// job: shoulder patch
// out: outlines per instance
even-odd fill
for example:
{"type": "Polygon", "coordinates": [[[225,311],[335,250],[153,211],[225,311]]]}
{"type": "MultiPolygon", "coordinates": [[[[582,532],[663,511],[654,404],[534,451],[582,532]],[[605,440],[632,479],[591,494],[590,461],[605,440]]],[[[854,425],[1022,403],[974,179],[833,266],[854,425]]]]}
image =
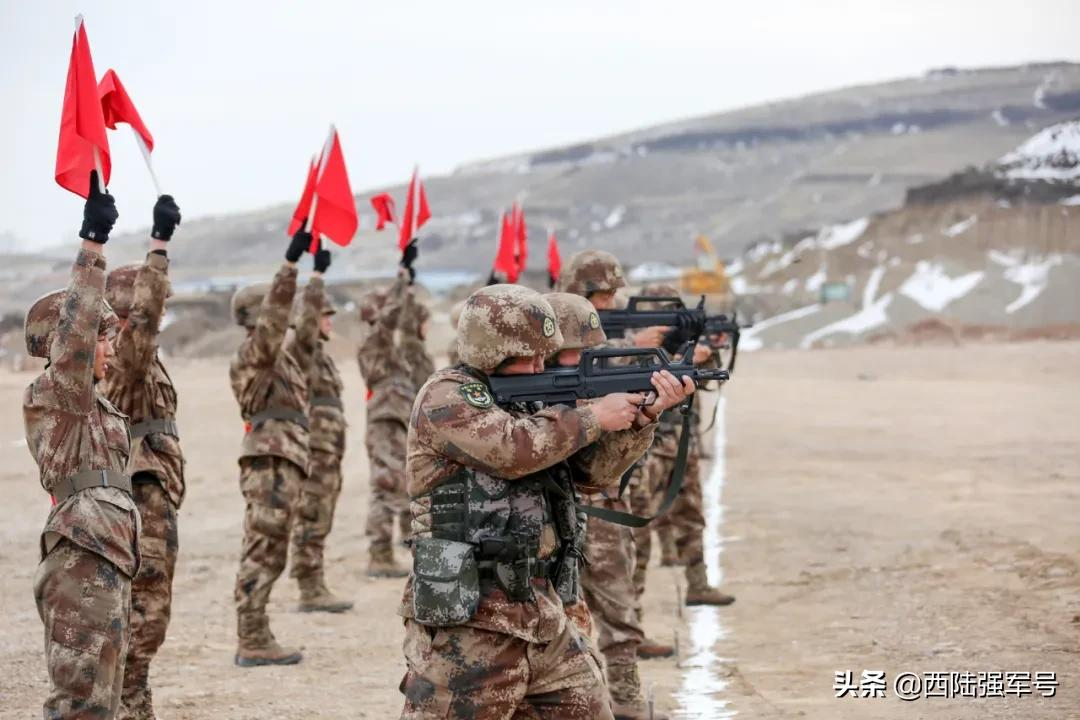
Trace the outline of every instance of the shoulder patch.
{"type": "Polygon", "coordinates": [[[597,313],[593,312],[594,313],[590,313],[589,320],[589,325],[591,329],[598,329],[600,326],[600,321],[597,313]]]}
{"type": "Polygon", "coordinates": [[[555,335],[556,328],[554,320],[549,316],[545,315],[542,327],[542,332],[545,338],[549,338],[555,335]]]}
{"type": "Polygon", "coordinates": [[[475,407],[482,409],[490,408],[494,404],[494,400],[486,385],[480,382],[472,382],[459,385],[459,391],[466,402],[475,407]]]}

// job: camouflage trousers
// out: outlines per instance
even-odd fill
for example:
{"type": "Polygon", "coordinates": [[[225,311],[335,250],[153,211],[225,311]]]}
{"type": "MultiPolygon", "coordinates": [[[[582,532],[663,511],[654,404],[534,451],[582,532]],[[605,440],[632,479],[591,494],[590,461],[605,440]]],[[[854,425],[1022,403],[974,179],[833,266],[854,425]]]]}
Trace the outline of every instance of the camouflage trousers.
{"type": "Polygon", "coordinates": [[[406,426],[398,421],[388,420],[377,420],[368,423],[365,440],[369,460],[371,493],[365,530],[371,552],[386,552],[392,550],[394,523],[398,524],[402,540],[407,539],[410,533],[411,517],[404,479],[407,431],[406,426]]]}
{"type": "Polygon", "coordinates": [[[548,644],[531,643],[510,635],[462,626],[432,628],[406,619],[404,647],[407,671],[400,688],[406,698],[401,720],[519,720],[534,719],[557,720],[611,720],[612,716],[598,661],[589,651],[572,622],[566,622],[564,631],[548,644]]]}
{"type": "Polygon", "coordinates": [[[300,578],[321,574],[323,570],[326,539],[331,531],[337,502],[342,486],[341,458],[338,454],[312,449],[311,454],[311,466],[309,475],[301,487],[299,503],[292,532],[292,562],[289,577],[300,578]]]}
{"type": "MultiPolygon", "coordinates": [[[[584,552],[586,560],[581,569],[581,584],[584,598],[598,628],[598,647],[610,666],[636,663],[637,647],[645,637],[637,617],[638,604],[632,578],[635,560],[635,551],[633,537],[629,528],[588,516],[584,552]]],[[[627,510],[625,500],[609,499],[599,494],[582,496],[583,504],[623,511],[627,510]]]]}
{"type": "MultiPolygon", "coordinates": [[[[652,532],[660,520],[664,521],[674,536],[680,565],[688,566],[704,562],[704,534],[705,526],[700,469],[700,457],[695,444],[691,444],[681,489],[674,502],[664,517],[645,527],[633,530],[637,554],[633,576],[636,593],[638,597],[644,592],[652,542],[652,532]]],[[[630,487],[630,500],[633,513],[641,515],[650,515],[656,512],[672,478],[676,458],[664,457],[650,452],[641,472],[630,487]]]]}
{"type": "Polygon", "coordinates": [[[111,562],[65,539],[61,539],[38,565],[34,581],[35,598],[39,614],[44,624],[45,654],[51,689],[43,707],[44,718],[84,718],[94,720],[114,718],[120,703],[130,631],[128,620],[131,607],[131,580],[111,562]]]}
{"type": "MultiPolygon", "coordinates": [[[[272,456],[242,457],[240,485],[246,503],[242,549],[235,589],[238,616],[242,619],[246,616],[251,619],[265,617],[266,608],[273,585],[286,566],[292,517],[301,487],[305,480],[305,473],[295,464],[282,458],[272,456]]],[[[241,623],[239,627],[255,627],[257,623],[241,623]]]]}
{"type": "Polygon", "coordinates": [[[137,720],[153,719],[149,685],[149,668],[151,661],[164,641],[171,614],[172,586],[178,550],[178,529],[176,508],[160,483],[151,476],[145,476],[145,481],[139,482],[145,474],[137,473],[133,480],[133,498],[142,518],[142,532],[140,540],[141,565],[131,585],[131,611],[130,616],[131,636],[124,675],[122,705],[119,717],[137,720]]]}

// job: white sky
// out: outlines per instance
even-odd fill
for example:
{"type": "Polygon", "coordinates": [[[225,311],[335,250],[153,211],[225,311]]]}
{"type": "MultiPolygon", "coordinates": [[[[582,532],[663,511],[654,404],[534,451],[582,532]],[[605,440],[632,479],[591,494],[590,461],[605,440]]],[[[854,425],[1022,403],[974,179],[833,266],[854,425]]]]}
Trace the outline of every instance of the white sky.
{"type": "MultiPolygon", "coordinates": [[[[47,245],[75,238],[81,219],[81,200],[56,186],[53,177],[59,117],[75,13],[84,13],[98,75],[116,68],[156,139],[155,164],[166,192],[174,193],[187,218],[293,202],[300,192],[309,156],[320,148],[330,121],[339,127],[354,191],[405,178],[416,161],[424,174],[444,174],[460,163],[517,151],[566,143],[686,117],[853,84],[919,74],[931,67],[1015,64],[1027,61],[1080,58],[1080,2],[1073,0],[907,0],[733,2],[720,0],[633,2],[629,0],[459,1],[249,2],[186,0],[125,2],[0,0],[0,95],[5,101],[0,118],[0,233],[11,231],[26,245],[47,245]]],[[[130,132],[124,125],[110,137],[120,231],[149,225],[154,193],[130,132]]]]}

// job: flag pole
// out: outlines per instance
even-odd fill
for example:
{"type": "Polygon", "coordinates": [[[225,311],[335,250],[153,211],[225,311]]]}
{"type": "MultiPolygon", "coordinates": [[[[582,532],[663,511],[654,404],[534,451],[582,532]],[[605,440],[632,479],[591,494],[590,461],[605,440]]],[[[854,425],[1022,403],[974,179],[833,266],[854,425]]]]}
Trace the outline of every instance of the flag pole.
{"type": "MultiPolygon", "coordinates": [[[[106,190],[99,149],[95,144],[92,147],[94,161],[98,179],[98,192],[104,194],[106,190]]],[[[82,14],[76,14],[74,21],[74,29],[75,37],[73,41],[77,43],[78,39],[78,33],[84,22],[84,18],[82,14]]]]}
{"type": "Polygon", "coordinates": [[[134,127],[130,127],[132,132],[141,151],[148,170],[155,188],[156,193],[159,198],[163,195],[159,182],[152,164],[151,156],[149,148],[140,134],[136,131],[134,127]]]}

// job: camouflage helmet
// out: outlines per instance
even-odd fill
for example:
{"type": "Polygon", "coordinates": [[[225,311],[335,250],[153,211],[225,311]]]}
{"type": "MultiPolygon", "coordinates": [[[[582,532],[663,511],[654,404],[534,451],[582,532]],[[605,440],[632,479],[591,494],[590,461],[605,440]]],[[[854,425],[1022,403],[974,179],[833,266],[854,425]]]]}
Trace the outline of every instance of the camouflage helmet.
{"type": "Polygon", "coordinates": [[[262,300],[269,290],[269,285],[265,282],[242,287],[234,293],[231,302],[231,311],[235,321],[239,325],[246,328],[254,328],[260,313],[262,300]]]}
{"type": "MultiPolygon", "coordinates": [[[[641,296],[648,297],[680,298],[681,295],[677,288],[670,285],[662,284],[645,285],[641,292],[641,296]]],[[[665,310],[677,307],[676,303],[672,302],[661,303],[639,303],[638,307],[642,309],[657,310],[665,310]]]]}
{"type": "MultiPolygon", "coordinates": [[[[295,327],[296,320],[301,313],[304,301],[304,291],[298,290],[294,297],[290,317],[290,326],[295,327]]],[[[324,291],[322,294],[322,312],[319,314],[323,316],[329,315],[333,315],[337,313],[337,309],[329,295],[324,291]]]]}
{"type": "Polygon", "coordinates": [[[549,356],[562,346],[563,338],[552,307],[538,292],[519,285],[496,284],[478,289],[466,300],[457,329],[457,340],[460,362],[490,374],[508,358],[519,357],[549,356]]]}
{"type": "Polygon", "coordinates": [[[606,336],[600,322],[597,311],[587,299],[570,293],[550,293],[543,296],[554,309],[559,327],[563,335],[563,342],[559,350],[574,350],[594,347],[606,341],[606,336]]]}
{"type": "Polygon", "coordinates": [[[615,291],[626,285],[621,265],[615,256],[608,252],[597,250],[587,250],[576,253],[570,257],[561,272],[560,290],[566,292],[587,297],[590,293],[615,291]]]}
{"type": "MultiPolygon", "coordinates": [[[[125,318],[130,314],[134,301],[134,282],[140,268],[143,267],[143,263],[132,263],[117,267],[107,275],[105,297],[107,301],[119,317],[125,318]]],[[[168,297],[172,295],[170,286],[168,297]]]]}
{"type": "MultiPolygon", "coordinates": [[[[31,357],[48,358],[50,350],[60,318],[60,312],[66,298],[66,289],[61,289],[49,293],[41,297],[33,303],[26,315],[24,328],[27,352],[31,357]]],[[[98,335],[108,333],[114,329],[118,323],[118,319],[108,302],[102,299],[103,312],[99,322],[98,335]]]]}
{"type": "Polygon", "coordinates": [[[386,289],[375,289],[367,292],[362,295],[358,304],[358,313],[361,321],[368,323],[375,322],[378,312],[386,301],[389,291],[386,289]]]}

